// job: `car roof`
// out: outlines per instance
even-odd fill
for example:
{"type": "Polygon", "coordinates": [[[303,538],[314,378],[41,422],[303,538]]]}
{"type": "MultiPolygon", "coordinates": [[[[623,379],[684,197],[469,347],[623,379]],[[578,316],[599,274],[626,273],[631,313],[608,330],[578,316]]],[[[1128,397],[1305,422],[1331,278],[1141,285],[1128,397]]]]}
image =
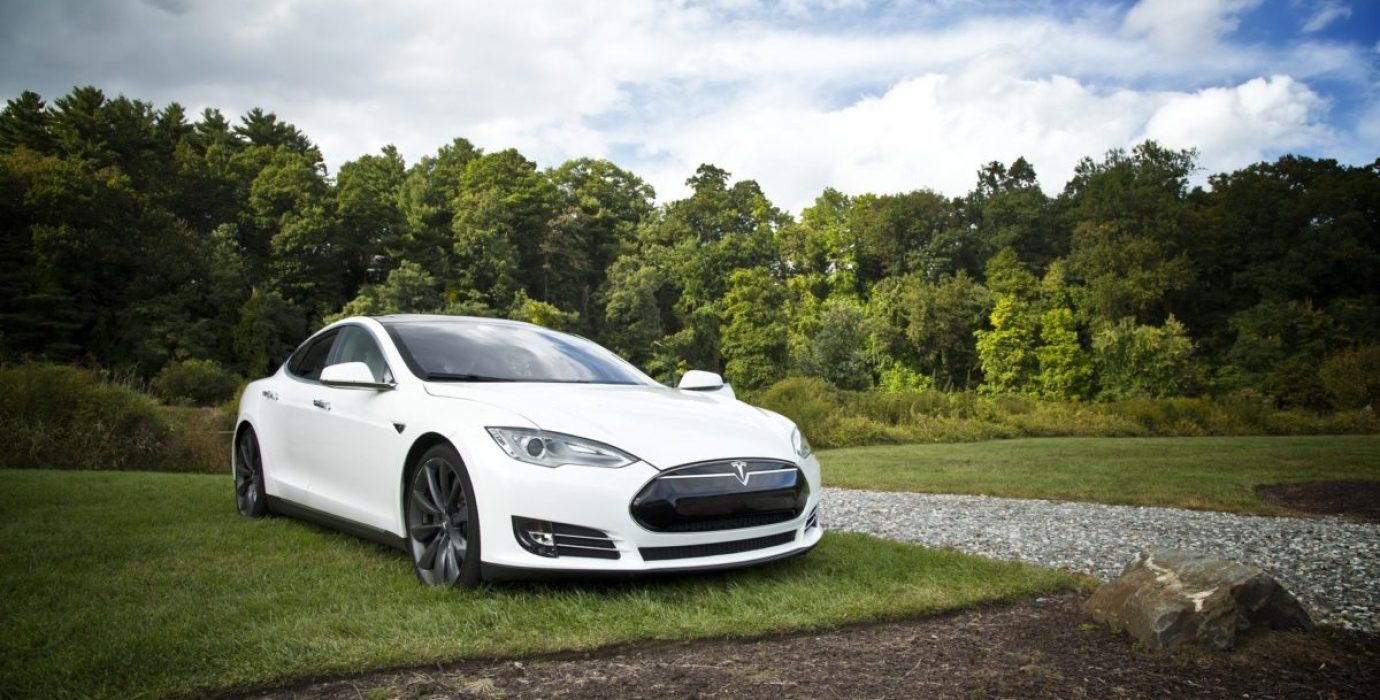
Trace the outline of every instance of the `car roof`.
{"type": "Polygon", "coordinates": [[[535,324],[499,318],[434,314],[389,314],[369,317],[384,325],[392,325],[410,323],[461,323],[501,325],[519,327],[533,327],[535,324]]]}

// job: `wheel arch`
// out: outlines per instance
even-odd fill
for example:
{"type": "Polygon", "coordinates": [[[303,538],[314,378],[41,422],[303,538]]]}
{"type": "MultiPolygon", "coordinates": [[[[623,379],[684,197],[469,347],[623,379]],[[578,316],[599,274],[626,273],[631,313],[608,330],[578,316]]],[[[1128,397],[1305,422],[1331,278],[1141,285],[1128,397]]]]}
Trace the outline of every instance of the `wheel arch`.
{"type": "Polygon", "coordinates": [[[248,431],[254,432],[257,436],[257,431],[251,421],[246,418],[242,418],[236,424],[232,433],[232,438],[230,447],[231,470],[233,474],[234,461],[237,457],[236,451],[237,451],[240,438],[248,431]]]}
{"type": "Polygon", "coordinates": [[[407,494],[407,489],[417,462],[426,451],[439,444],[444,444],[456,449],[452,441],[440,433],[428,431],[419,436],[413,443],[406,454],[401,474],[398,497],[395,505],[398,509],[398,522],[405,528],[406,521],[405,514],[407,494]]]}

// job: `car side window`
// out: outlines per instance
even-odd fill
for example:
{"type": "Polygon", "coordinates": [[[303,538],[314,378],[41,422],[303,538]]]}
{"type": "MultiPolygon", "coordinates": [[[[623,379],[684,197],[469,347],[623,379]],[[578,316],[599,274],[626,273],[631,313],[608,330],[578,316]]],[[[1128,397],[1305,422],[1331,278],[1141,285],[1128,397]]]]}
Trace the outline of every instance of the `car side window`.
{"type": "Polygon", "coordinates": [[[338,331],[331,331],[320,336],[298,351],[289,362],[288,370],[298,377],[314,381],[319,380],[322,369],[326,366],[326,362],[338,335],[338,331]]]}
{"type": "Polygon", "coordinates": [[[384,358],[382,351],[370,332],[357,326],[346,326],[341,330],[335,353],[329,361],[330,365],[352,362],[363,362],[368,366],[376,382],[389,383],[393,381],[393,376],[384,358]]]}

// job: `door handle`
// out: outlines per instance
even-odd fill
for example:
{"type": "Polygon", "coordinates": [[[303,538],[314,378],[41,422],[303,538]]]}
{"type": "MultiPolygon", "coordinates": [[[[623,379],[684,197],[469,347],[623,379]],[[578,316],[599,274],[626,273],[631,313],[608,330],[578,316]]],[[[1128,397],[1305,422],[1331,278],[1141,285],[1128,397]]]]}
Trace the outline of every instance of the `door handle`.
{"type": "Polygon", "coordinates": [[[318,408],[329,411],[331,408],[330,403],[324,400],[317,399],[313,401],[313,405],[318,408]]]}

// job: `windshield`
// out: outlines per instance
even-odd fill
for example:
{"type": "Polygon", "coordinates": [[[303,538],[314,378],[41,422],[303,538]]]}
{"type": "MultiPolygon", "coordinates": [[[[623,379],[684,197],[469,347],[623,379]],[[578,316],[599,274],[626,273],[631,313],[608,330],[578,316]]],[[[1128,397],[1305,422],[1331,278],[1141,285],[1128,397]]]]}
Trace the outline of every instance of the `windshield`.
{"type": "Polygon", "coordinates": [[[385,326],[415,373],[429,381],[601,383],[606,384],[650,384],[654,382],[630,364],[593,342],[574,336],[536,327],[465,320],[388,322],[385,326]]]}

